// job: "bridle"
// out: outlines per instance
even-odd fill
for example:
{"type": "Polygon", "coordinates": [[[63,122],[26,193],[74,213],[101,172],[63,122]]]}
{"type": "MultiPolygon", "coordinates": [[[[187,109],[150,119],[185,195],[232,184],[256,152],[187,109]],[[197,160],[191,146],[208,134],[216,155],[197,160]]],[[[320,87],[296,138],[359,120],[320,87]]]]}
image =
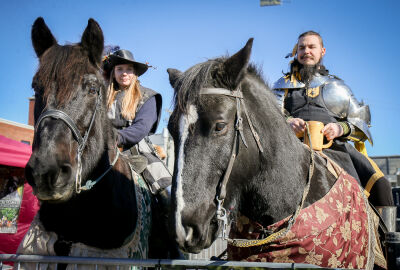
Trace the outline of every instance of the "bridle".
{"type": "Polygon", "coordinates": [[[244,239],[230,239],[227,235],[228,221],[227,212],[223,205],[226,195],[226,186],[230,177],[235,160],[239,152],[239,148],[240,140],[237,139],[239,136],[247,149],[248,146],[243,133],[243,120],[241,113],[242,107],[251,131],[260,153],[263,153],[263,148],[260,142],[259,136],[255,130],[245,105],[243,96],[240,85],[240,82],[235,90],[230,90],[223,88],[200,88],[200,95],[222,95],[235,98],[236,103],[235,132],[230,159],[226,170],[222,180],[219,181],[215,198],[217,208],[216,212],[217,220],[222,222],[222,239],[227,241],[231,245],[239,247],[246,247],[263,245],[271,242],[276,239],[281,237],[287,233],[291,228],[303,205],[308,193],[314,169],[314,152],[311,146],[311,158],[308,175],[308,181],[304,190],[301,202],[289,220],[287,228],[282,229],[278,232],[274,233],[263,239],[252,240],[244,239]]]}
{"type": "Polygon", "coordinates": [[[102,94],[99,87],[97,90],[97,94],[94,113],[93,114],[88,128],[85,132],[84,136],[82,136],[77,126],[72,118],[66,113],[60,110],[55,109],[51,109],[43,111],[39,117],[35,126],[36,133],[41,123],[44,119],[49,117],[53,118],[57,120],[62,120],[69,128],[78,144],[77,151],[77,171],[75,179],[75,188],[77,193],[79,193],[83,190],[89,190],[104,177],[104,176],[114,165],[118,159],[120,151],[117,148],[117,154],[113,161],[110,165],[108,169],[99,177],[95,180],[88,180],[85,185],[86,186],[81,186],[82,178],[82,155],[85,148],[86,147],[89,134],[93,126],[97,112],[100,108],[101,103],[102,99],[102,94]]]}
{"type": "Polygon", "coordinates": [[[224,240],[227,240],[227,226],[228,228],[227,212],[225,208],[223,207],[223,203],[226,197],[226,186],[230,177],[235,160],[239,152],[239,146],[240,142],[238,139],[239,136],[247,149],[248,146],[246,140],[243,133],[243,119],[241,113],[242,107],[244,112],[251,131],[260,152],[263,153],[263,148],[260,142],[260,139],[258,134],[255,130],[246,108],[244,101],[243,95],[239,84],[235,90],[230,90],[222,88],[203,88],[199,91],[201,95],[222,95],[231,97],[235,98],[236,104],[235,129],[235,133],[232,148],[231,154],[228,165],[223,177],[219,182],[215,198],[217,205],[217,219],[222,222],[222,235],[224,240]]]}

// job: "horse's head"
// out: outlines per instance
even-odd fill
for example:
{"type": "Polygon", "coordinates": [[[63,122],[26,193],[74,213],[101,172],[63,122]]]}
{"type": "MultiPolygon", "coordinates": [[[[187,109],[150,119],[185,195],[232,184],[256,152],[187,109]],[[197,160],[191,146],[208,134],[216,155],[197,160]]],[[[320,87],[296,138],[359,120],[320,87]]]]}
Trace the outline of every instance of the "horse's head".
{"type": "Polygon", "coordinates": [[[104,124],[105,92],[104,81],[100,71],[101,58],[104,40],[102,31],[96,21],[90,19],[79,44],[60,46],[41,17],[34,22],[32,29],[32,43],[39,60],[38,70],[33,79],[32,86],[35,92],[35,105],[34,109],[35,129],[32,155],[26,167],[26,178],[32,186],[37,197],[42,201],[59,202],[68,200],[74,194],[76,174],[80,171],[78,167],[78,152],[83,165],[81,171],[82,179],[86,179],[88,174],[98,160],[101,152],[104,148],[104,132],[100,131],[104,124]],[[89,136],[84,136],[87,131],[89,136]]]}
{"type": "Polygon", "coordinates": [[[175,164],[172,189],[173,209],[173,220],[176,230],[176,240],[182,249],[191,252],[199,252],[210,245],[217,237],[219,226],[216,214],[217,206],[216,196],[221,197],[225,190],[222,186],[224,175],[229,174],[229,181],[226,187],[226,198],[224,202],[225,208],[230,208],[235,206],[240,198],[238,181],[258,172],[259,160],[258,149],[248,124],[248,119],[243,111],[241,97],[237,97],[235,93],[245,95],[247,106],[259,106],[259,100],[247,90],[257,87],[267,93],[267,88],[259,76],[255,76],[254,70],[248,66],[253,41],[251,38],[244,48],[229,58],[219,58],[195,65],[183,73],[174,69],[168,69],[171,84],[175,90],[175,107],[169,121],[168,127],[175,144],[175,164]],[[240,151],[232,170],[228,169],[232,154],[245,147],[242,140],[246,140],[247,151],[240,151]],[[245,126],[240,135],[238,130],[245,126]]]}

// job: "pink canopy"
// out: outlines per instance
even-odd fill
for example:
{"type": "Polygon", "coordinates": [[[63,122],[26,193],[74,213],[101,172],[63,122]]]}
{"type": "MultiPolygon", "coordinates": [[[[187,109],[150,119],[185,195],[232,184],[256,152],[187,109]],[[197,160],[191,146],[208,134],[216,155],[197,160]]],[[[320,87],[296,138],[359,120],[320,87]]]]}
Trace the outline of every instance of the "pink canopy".
{"type": "MultiPolygon", "coordinates": [[[[19,244],[29,227],[35,215],[39,208],[39,204],[37,198],[33,195],[31,186],[26,182],[24,185],[23,197],[19,213],[17,229],[17,232],[13,234],[9,233],[0,233],[0,254],[14,254],[17,250],[19,244]]],[[[19,167],[24,168],[32,153],[31,146],[25,144],[0,135],[0,165],[4,165],[14,167],[19,167]]]]}
{"type": "Polygon", "coordinates": [[[0,135],[0,164],[9,166],[18,167],[24,167],[28,161],[32,152],[31,146],[14,140],[8,138],[0,135]]]}

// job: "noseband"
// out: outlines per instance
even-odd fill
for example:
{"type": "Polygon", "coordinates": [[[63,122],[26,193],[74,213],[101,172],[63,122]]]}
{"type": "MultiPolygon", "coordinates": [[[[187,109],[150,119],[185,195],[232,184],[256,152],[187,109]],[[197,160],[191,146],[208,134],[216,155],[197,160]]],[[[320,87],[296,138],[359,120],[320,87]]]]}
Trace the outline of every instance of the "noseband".
{"type": "Polygon", "coordinates": [[[119,156],[119,152],[117,149],[117,153],[116,157],[107,170],[100,177],[93,181],[89,179],[82,188],[81,183],[82,163],[81,158],[84,150],[87,144],[87,141],[95,119],[96,114],[100,107],[102,99],[102,95],[99,87],[97,91],[97,95],[96,100],[95,109],[91,119],[90,124],[83,137],[74,121],[69,115],[64,112],[60,110],[52,109],[54,110],[47,110],[41,113],[37,122],[35,126],[35,131],[37,131],[41,123],[44,119],[49,117],[58,120],[62,120],[70,129],[75,139],[78,143],[77,152],[77,171],[75,181],[75,188],[77,193],[79,193],[83,190],[90,190],[97,182],[101,180],[104,175],[110,170],[117,160],[119,156]]]}
{"type": "MultiPolygon", "coordinates": [[[[305,199],[307,196],[309,191],[311,180],[314,170],[314,152],[311,146],[310,152],[311,153],[307,184],[303,191],[302,200],[288,221],[288,226],[274,233],[263,239],[256,240],[240,239],[232,239],[228,238],[227,233],[228,222],[226,209],[223,206],[224,199],[226,198],[226,188],[233,166],[235,160],[239,152],[239,144],[238,135],[240,137],[246,147],[248,146],[243,133],[243,119],[240,112],[242,107],[251,131],[256,142],[259,150],[262,154],[263,149],[258,135],[254,128],[246,108],[243,95],[239,84],[237,88],[233,91],[222,88],[203,88],[199,91],[201,95],[211,94],[216,95],[223,95],[236,98],[236,112],[235,135],[232,148],[231,155],[227,168],[224,175],[223,179],[219,181],[218,187],[215,198],[217,206],[216,214],[217,220],[222,222],[222,239],[228,241],[229,244],[238,247],[245,247],[258,246],[270,243],[274,240],[279,238],[286,234],[291,228],[293,224],[304,204],[305,199]]],[[[308,131],[308,125],[306,127],[308,131]]]]}

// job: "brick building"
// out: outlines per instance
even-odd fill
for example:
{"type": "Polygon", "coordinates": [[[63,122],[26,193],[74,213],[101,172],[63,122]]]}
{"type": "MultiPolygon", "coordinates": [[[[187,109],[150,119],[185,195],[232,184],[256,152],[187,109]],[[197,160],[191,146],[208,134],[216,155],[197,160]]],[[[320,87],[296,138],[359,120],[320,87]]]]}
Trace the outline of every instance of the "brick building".
{"type": "Polygon", "coordinates": [[[34,106],[34,99],[33,97],[29,99],[29,107],[28,124],[23,124],[4,119],[0,118],[0,135],[2,135],[13,140],[25,143],[25,144],[32,145],[34,133],[34,126],[33,128],[34,122],[33,112],[34,106]]]}

